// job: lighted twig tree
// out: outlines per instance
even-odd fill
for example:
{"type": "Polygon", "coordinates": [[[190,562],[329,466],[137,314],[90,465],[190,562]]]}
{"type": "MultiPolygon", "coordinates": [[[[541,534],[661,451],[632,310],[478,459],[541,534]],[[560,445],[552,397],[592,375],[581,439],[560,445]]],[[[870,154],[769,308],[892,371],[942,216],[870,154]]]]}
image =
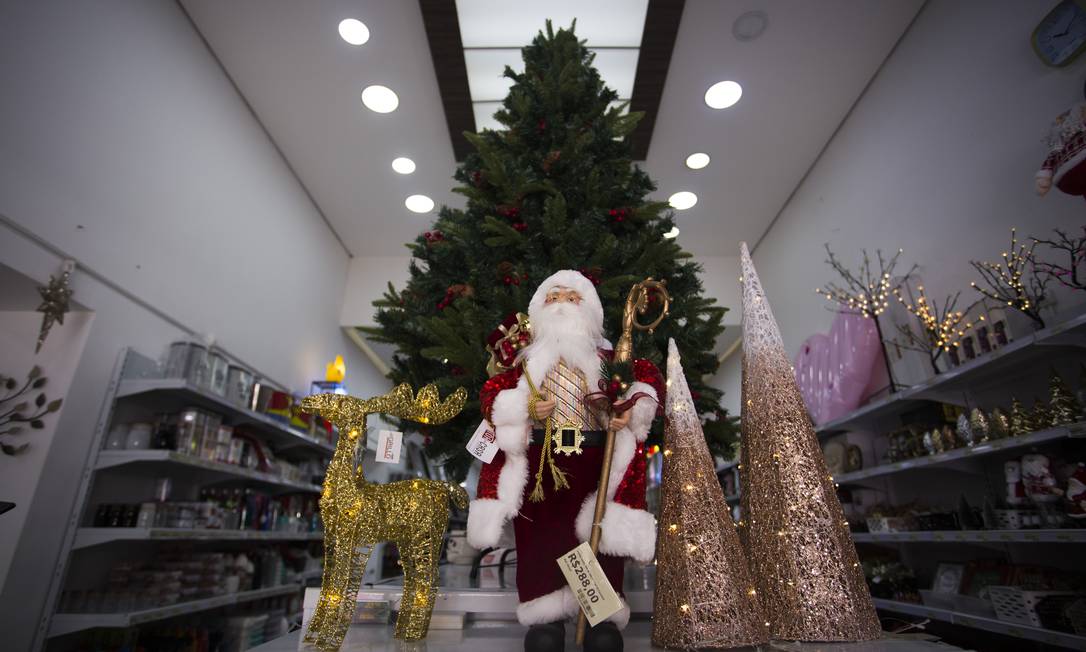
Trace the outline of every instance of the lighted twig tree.
{"type": "Polygon", "coordinates": [[[1044,276],[1049,280],[1054,280],[1065,286],[1079,290],[1086,290],[1086,269],[1080,269],[1086,262],[1086,226],[1082,227],[1083,235],[1079,237],[1071,237],[1064,231],[1060,229],[1054,229],[1056,236],[1052,239],[1040,239],[1032,236],[1034,245],[1043,244],[1062,253],[1067,261],[1066,266],[1037,260],[1035,255],[1031,256],[1031,260],[1035,274],[1044,276]]]}
{"type": "Polygon", "coordinates": [[[1034,273],[1026,277],[1026,269],[1033,257],[1036,240],[1029,245],[1023,244],[1019,245],[1016,236],[1016,230],[1011,228],[1011,248],[1001,253],[1002,263],[992,263],[985,261],[970,261],[971,265],[978,271],[987,287],[983,287],[972,281],[971,286],[984,296],[1019,311],[1027,316],[1040,328],[1045,328],[1045,323],[1040,311],[1040,306],[1046,297],[1046,286],[1050,277],[1034,273]]]}
{"type": "Polygon", "coordinates": [[[938,359],[952,348],[957,347],[960,339],[973,324],[964,320],[971,306],[962,311],[956,310],[960,292],[946,298],[941,307],[929,299],[925,293],[923,286],[917,286],[915,295],[910,283],[906,282],[903,286],[905,290],[904,296],[900,288],[896,288],[893,293],[910,314],[916,317],[920,325],[920,332],[915,331],[910,324],[897,324],[897,330],[905,342],[898,342],[905,348],[923,352],[927,354],[934,372],[939,374],[938,359]]]}
{"type": "Polygon", "coordinates": [[[834,254],[827,243],[825,247],[828,255],[827,263],[833,268],[844,281],[843,286],[833,282],[826,284],[824,288],[817,288],[816,292],[839,306],[841,310],[872,319],[876,328],[889,380],[889,392],[894,393],[896,388],[881,326],[878,318],[889,305],[889,296],[907,282],[916,269],[916,265],[912,266],[908,272],[895,280],[894,271],[903,250],[899,249],[891,258],[885,258],[881,250],[876,250],[878,268],[876,272],[866,249],[862,250],[863,262],[858,270],[854,272],[846,267],[834,254]]]}

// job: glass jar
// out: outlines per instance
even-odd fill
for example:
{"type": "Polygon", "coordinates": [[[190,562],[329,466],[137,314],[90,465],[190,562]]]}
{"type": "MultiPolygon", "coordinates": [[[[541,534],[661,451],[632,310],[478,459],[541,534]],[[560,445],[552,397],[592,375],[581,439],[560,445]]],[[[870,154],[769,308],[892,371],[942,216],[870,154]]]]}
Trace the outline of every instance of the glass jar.
{"type": "Polygon", "coordinates": [[[209,354],[207,348],[199,344],[190,344],[185,377],[189,382],[198,387],[208,389],[211,383],[211,359],[209,354]]]}
{"type": "Polygon", "coordinates": [[[221,396],[226,396],[229,364],[225,356],[220,352],[212,349],[209,353],[209,388],[212,392],[221,396]]]}
{"type": "Polygon", "coordinates": [[[228,369],[227,380],[226,398],[239,407],[248,408],[250,407],[255,379],[254,374],[239,365],[231,364],[228,369]]]}

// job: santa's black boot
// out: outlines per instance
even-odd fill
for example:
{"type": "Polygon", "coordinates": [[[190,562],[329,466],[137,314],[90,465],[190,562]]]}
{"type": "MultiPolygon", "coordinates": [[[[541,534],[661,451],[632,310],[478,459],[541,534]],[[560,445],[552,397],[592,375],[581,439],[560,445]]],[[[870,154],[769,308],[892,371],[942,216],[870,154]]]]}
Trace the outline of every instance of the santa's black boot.
{"type": "Polygon", "coordinates": [[[623,639],[618,627],[612,622],[606,621],[587,629],[584,640],[584,652],[623,652],[623,639]]]}
{"type": "Polygon", "coordinates": [[[565,630],[563,621],[530,626],[524,640],[524,646],[525,652],[564,652],[565,646],[565,630]]]}

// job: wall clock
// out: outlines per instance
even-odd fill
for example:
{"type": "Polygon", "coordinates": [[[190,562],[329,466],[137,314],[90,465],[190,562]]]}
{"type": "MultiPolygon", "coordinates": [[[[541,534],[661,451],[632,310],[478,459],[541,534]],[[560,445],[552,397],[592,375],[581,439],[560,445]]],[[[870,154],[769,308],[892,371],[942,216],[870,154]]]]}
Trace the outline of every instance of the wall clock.
{"type": "Polygon", "coordinates": [[[1031,43],[1035,52],[1046,65],[1057,67],[1066,66],[1086,49],[1086,0],[1063,0],[1045,16],[1034,30],[1031,37],[1031,43]]]}

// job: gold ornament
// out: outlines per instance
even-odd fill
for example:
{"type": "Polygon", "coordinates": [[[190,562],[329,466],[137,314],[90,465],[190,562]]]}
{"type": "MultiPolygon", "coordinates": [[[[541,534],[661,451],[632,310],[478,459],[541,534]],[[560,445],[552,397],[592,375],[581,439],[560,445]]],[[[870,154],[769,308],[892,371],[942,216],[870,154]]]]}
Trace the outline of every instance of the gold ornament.
{"type": "Polygon", "coordinates": [[[302,410],[321,415],[339,427],[340,435],[322,487],[320,511],[325,528],[325,562],[319,601],[304,638],[324,652],[339,650],[356,609],[356,598],[367,561],[376,543],[389,540],[397,545],[404,570],[404,586],[394,636],[411,642],[426,637],[437,588],[439,556],[448,521],[450,500],[462,509],[467,507],[467,494],[461,487],[440,481],[416,479],[381,485],[368,483],[354,460],[358,444],[365,445],[366,420],[369,414],[386,414],[426,424],[441,425],[459,413],[466,402],[466,391],[460,387],[441,402],[436,385],[427,385],[414,396],[410,385],[405,383],[383,396],[363,400],[349,396],[330,394],[310,395],[302,401],[302,410]]]}
{"type": "Polygon", "coordinates": [[[973,438],[975,443],[982,443],[988,441],[990,436],[990,423],[984,412],[977,408],[975,408],[970,412],[969,423],[973,433],[973,438]]]}
{"type": "Polygon", "coordinates": [[[742,442],[740,475],[742,515],[741,532],[755,585],[774,639],[809,641],[856,641],[877,639],[883,634],[833,482],[829,474],[772,313],[744,243],[741,247],[743,306],[742,442]]]}
{"type": "Polygon", "coordinates": [[[1050,380],[1050,403],[1051,411],[1049,425],[1054,427],[1066,425],[1077,422],[1082,411],[1082,406],[1057,373],[1053,371],[1050,380]]]}
{"type": "Polygon", "coordinates": [[[50,276],[49,283],[45,286],[37,288],[43,302],[37,307],[36,311],[43,313],[42,322],[34,353],[39,353],[54,323],[63,325],[64,316],[69,310],[69,301],[73,291],[69,286],[71,273],[74,269],[74,261],[69,260],[64,262],[62,271],[59,277],[50,276]]]}
{"type": "MultiPolygon", "coordinates": [[[[556,491],[570,487],[564,470],[558,467],[554,460],[552,453],[552,446],[554,419],[552,414],[545,419],[545,435],[541,449],[540,463],[535,478],[535,485],[529,497],[530,502],[541,502],[545,498],[542,481],[544,468],[549,468],[556,491]]],[[[536,421],[540,420],[536,414],[536,404],[544,398],[532,380],[525,366],[523,373],[530,391],[529,406],[529,413],[536,421]]]]}
{"type": "Polygon", "coordinates": [[[989,419],[990,425],[990,435],[992,439],[999,439],[1011,436],[1011,427],[1008,419],[1001,409],[997,407],[992,412],[989,419]]]}
{"type": "Polygon", "coordinates": [[[1052,413],[1047,403],[1039,398],[1035,398],[1034,406],[1029,416],[1029,421],[1032,431],[1040,431],[1049,428],[1052,420],[1052,413]]]}
{"type": "Polygon", "coordinates": [[[665,447],[673,453],[664,461],[658,522],[668,525],[660,529],[657,540],[656,588],[654,595],[652,642],[655,646],[678,649],[754,646],[767,642],[768,631],[740,542],[731,518],[687,383],[674,340],[670,340],[667,367],[669,386],[665,409],[665,447]]]}
{"type": "Polygon", "coordinates": [[[1011,411],[1009,416],[1010,436],[1017,436],[1025,434],[1032,431],[1032,425],[1024,408],[1016,397],[1012,397],[1011,411]]]}

